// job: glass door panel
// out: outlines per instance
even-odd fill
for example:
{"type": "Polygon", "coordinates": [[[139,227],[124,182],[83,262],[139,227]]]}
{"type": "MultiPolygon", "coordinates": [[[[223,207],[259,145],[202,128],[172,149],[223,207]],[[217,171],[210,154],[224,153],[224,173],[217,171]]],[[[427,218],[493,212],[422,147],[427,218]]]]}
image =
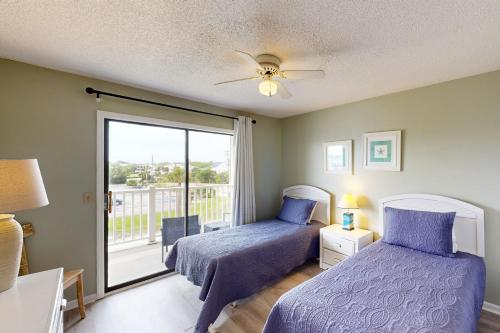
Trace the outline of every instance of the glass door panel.
{"type": "Polygon", "coordinates": [[[232,186],[230,183],[231,157],[231,144],[232,136],[224,134],[195,131],[189,131],[189,193],[188,198],[190,218],[188,231],[188,235],[195,233],[198,229],[192,226],[193,220],[198,220],[201,227],[200,232],[208,232],[222,229],[230,227],[231,216],[232,186]]]}
{"type": "Polygon", "coordinates": [[[167,273],[164,262],[169,249],[180,237],[218,230],[230,227],[232,204],[232,187],[230,183],[232,135],[200,131],[109,119],[105,119],[104,172],[104,187],[108,200],[104,214],[104,231],[105,293],[138,282],[167,273]]]}
{"type": "Polygon", "coordinates": [[[184,236],[186,139],[188,130],[111,120],[106,120],[105,171],[107,175],[105,182],[105,189],[110,195],[109,211],[105,213],[105,234],[106,292],[118,288],[165,273],[164,257],[168,248],[179,238],[184,236]]]}

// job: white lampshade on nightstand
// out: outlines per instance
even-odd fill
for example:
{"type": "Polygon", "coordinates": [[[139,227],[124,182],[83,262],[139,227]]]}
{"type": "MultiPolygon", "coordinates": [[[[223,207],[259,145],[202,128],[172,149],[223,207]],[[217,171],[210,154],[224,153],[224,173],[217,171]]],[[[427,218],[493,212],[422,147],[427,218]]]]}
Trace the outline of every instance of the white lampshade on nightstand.
{"type": "Polygon", "coordinates": [[[8,213],[45,206],[49,203],[44,186],[38,163],[36,159],[29,159],[25,160],[0,160],[0,213],[5,213],[0,215],[0,292],[5,291],[15,285],[20,265],[23,237],[22,229],[18,222],[14,220],[14,215],[8,213]]]}

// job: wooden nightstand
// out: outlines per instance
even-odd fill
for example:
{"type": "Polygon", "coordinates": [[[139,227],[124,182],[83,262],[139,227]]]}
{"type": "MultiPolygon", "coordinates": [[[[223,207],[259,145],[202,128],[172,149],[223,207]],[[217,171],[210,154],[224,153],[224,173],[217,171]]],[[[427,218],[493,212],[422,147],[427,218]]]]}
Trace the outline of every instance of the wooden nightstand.
{"type": "Polygon", "coordinates": [[[335,224],[320,229],[320,268],[327,269],[335,265],[341,261],[357,252],[366,246],[373,242],[373,232],[371,231],[357,228],[351,231],[343,230],[341,225],[335,224]]]}

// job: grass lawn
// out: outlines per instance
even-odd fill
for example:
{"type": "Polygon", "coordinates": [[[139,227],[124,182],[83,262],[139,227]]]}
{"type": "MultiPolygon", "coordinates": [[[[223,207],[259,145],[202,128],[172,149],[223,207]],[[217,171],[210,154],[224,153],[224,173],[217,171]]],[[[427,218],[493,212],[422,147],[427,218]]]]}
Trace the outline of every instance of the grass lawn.
{"type": "MultiPolygon", "coordinates": [[[[120,241],[122,237],[122,230],[125,230],[125,238],[131,238],[131,228],[133,222],[133,229],[134,239],[139,238],[141,227],[140,228],[141,214],[135,214],[132,219],[132,215],[125,216],[124,224],[121,214],[123,207],[116,211],[116,223],[113,223],[113,213],[108,219],[108,227],[109,237],[112,239],[114,231],[116,234],[117,240],[120,241]],[[116,230],[113,230],[113,225],[116,225],[116,230]]],[[[191,202],[189,211],[191,215],[199,215],[200,221],[206,221],[206,215],[208,215],[208,220],[215,219],[217,214],[219,220],[222,220],[223,204],[224,198],[220,197],[215,198],[210,198],[206,201],[204,200],[196,202],[196,204],[192,203],[191,202]],[[216,212],[217,201],[218,201],[218,211],[216,212]],[[213,208],[213,219],[212,216],[212,206],[213,208]]],[[[148,218],[147,214],[142,214],[142,228],[143,238],[148,232],[148,218]]],[[[157,233],[160,231],[162,223],[161,222],[161,212],[156,212],[155,217],[155,221],[157,233]]],[[[163,213],[163,217],[176,217],[175,209],[171,210],[165,210],[163,213]]],[[[224,212],[229,213],[229,211],[225,211],[224,212]]]]}

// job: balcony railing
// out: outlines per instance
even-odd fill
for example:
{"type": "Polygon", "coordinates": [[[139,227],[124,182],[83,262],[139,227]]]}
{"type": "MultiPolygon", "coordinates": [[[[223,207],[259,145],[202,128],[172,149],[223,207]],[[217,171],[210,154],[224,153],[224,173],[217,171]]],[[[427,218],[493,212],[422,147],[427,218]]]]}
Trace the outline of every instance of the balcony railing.
{"type": "MultiPolygon", "coordinates": [[[[108,245],[112,245],[147,239],[151,243],[155,242],[160,234],[161,222],[163,218],[176,217],[183,217],[185,213],[185,187],[178,187],[156,188],[117,190],[113,191],[113,210],[108,216],[108,245]]],[[[224,221],[229,222],[232,204],[232,185],[226,184],[203,184],[189,187],[189,215],[198,215],[202,230],[207,223],[224,221]]]]}

